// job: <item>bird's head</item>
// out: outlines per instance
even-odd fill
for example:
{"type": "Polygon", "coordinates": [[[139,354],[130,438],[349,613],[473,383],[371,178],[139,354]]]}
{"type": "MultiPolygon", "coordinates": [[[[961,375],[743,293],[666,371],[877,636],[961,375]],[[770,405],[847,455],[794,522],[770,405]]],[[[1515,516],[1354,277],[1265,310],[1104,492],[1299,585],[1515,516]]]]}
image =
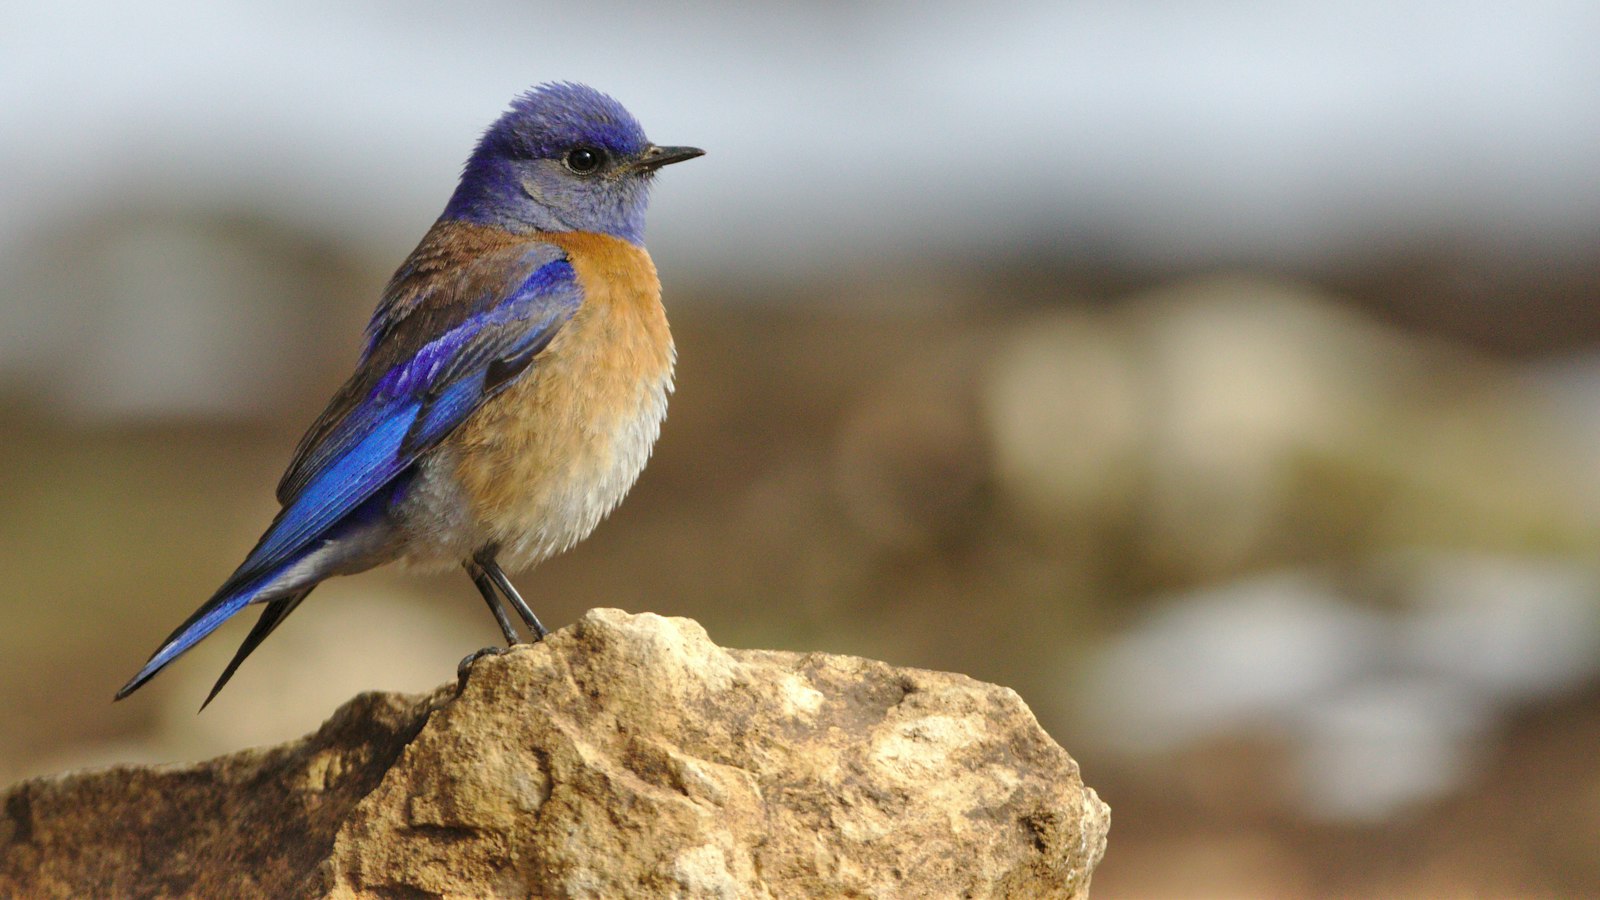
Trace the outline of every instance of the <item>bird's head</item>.
{"type": "Polygon", "coordinates": [[[444,218],[498,226],[514,231],[594,231],[641,243],[649,188],[654,172],[664,165],[704,155],[698,148],[652,145],[635,118],[614,99],[582,84],[557,83],[541,85],[516,98],[510,107],[483,135],[466,165],[460,183],[445,210],[444,218]]]}

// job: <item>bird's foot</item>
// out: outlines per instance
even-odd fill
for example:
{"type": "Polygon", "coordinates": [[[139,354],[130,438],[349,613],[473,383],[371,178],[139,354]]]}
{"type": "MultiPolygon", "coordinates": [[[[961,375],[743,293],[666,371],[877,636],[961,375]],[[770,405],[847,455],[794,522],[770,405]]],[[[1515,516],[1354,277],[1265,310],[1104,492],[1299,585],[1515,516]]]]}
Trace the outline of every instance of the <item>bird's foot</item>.
{"type": "Polygon", "coordinates": [[[479,659],[488,656],[498,656],[507,653],[510,648],[492,645],[484,647],[465,656],[458,664],[458,691],[464,688],[474,665],[479,659]]]}

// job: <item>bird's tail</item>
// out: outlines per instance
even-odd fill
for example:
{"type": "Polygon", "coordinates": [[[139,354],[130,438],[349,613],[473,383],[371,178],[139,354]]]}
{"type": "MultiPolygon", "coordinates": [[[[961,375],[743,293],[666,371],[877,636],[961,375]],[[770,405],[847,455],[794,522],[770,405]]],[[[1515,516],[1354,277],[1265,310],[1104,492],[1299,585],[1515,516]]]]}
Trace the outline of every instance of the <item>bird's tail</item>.
{"type": "MultiPolygon", "coordinates": [[[[274,626],[314,587],[320,576],[307,577],[303,563],[319,549],[319,542],[314,542],[286,562],[264,573],[252,575],[244,570],[237,572],[204,604],[200,607],[167,638],[146,663],[115,695],[116,700],[123,699],[249,604],[294,599],[272,622],[274,626]]],[[[250,650],[266,636],[252,633],[253,643],[247,638],[250,650]]],[[[222,681],[226,681],[243,657],[239,656],[229,668],[222,681]]]]}
{"type": "Polygon", "coordinates": [[[203,711],[231,678],[242,663],[308,595],[312,588],[308,587],[286,597],[267,603],[256,623],[217,680],[200,707],[203,711]]]}
{"type": "Polygon", "coordinates": [[[299,535],[306,528],[302,507],[293,503],[283,510],[246,559],[217,592],[170,635],[143,666],[114,696],[120,701],[248,605],[266,603],[267,607],[205,702],[209,703],[242,662],[320,581],[333,575],[355,573],[392,558],[392,525],[386,514],[396,483],[391,483],[339,520],[322,529],[299,535]]]}

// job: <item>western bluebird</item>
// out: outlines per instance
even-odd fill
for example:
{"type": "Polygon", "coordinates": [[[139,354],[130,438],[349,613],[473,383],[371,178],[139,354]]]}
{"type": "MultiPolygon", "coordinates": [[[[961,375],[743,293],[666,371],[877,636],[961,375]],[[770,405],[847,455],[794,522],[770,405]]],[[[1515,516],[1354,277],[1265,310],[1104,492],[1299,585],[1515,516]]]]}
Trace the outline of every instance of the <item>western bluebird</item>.
{"type": "Polygon", "coordinates": [[[665,414],[675,359],[654,264],[642,245],[649,186],[659,167],[704,155],[698,148],[656,146],[619,102],[584,85],[544,84],[518,97],[480,139],[444,212],[389,281],[371,319],[358,367],[303,437],[276,491],[282,508],[250,554],[214,595],[174,631],[116,697],[122,699],[248,604],[265,604],[262,614],[206,699],[209,704],[244,660],[324,579],[399,560],[431,567],[463,565],[492,611],[509,644],[521,640],[499,597],[503,597],[538,639],[548,633],[500,568],[530,566],[583,540],[621,500],[644,468],[665,414]]]}

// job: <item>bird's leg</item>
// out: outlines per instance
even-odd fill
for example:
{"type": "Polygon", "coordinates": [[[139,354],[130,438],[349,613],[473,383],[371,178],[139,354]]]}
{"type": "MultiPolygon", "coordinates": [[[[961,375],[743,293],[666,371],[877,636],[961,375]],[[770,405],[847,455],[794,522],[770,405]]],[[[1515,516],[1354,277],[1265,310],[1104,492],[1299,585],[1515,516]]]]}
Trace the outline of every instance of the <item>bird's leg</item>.
{"type": "Polygon", "coordinates": [[[535,636],[535,641],[541,641],[547,636],[548,631],[514,587],[491,553],[480,553],[474,561],[500,591],[526,624],[531,628],[535,636]]]}
{"type": "Polygon", "coordinates": [[[495,593],[494,584],[481,565],[475,561],[464,562],[464,567],[491,610],[509,646],[521,643],[521,638],[495,593]]]}

